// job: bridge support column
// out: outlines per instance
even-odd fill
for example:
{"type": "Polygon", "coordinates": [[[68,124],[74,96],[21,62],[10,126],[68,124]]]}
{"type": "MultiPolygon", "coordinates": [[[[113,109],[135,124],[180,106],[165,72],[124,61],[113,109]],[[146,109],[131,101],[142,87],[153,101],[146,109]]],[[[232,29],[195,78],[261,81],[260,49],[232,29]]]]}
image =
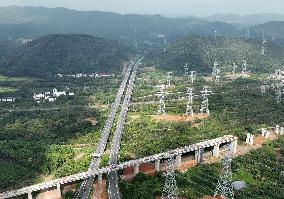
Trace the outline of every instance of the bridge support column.
{"type": "Polygon", "coordinates": [[[268,139],[270,134],[270,132],[268,131],[266,131],[265,138],[268,139]]]}
{"type": "Polygon", "coordinates": [[[32,192],[29,192],[28,195],[28,199],[32,199],[33,197],[32,196],[32,192]]]}
{"type": "Polygon", "coordinates": [[[279,127],[280,129],[279,125],[276,125],[275,129],[275,133],[278,134],[279,134],[279,127]]]}
{"type": "Polygon", "coordinates": [[[60,183],[57,183],[57,194],[60,199],[62,195],[61,194],[61,188],[60,183]]]}
{"type": "Polygon", "coordinates": [[[180,167],[182,162],[182,156],[180,154],[176,156],[176,167],[180,167]]]}
{"type": "Polygon", "coordinates": [[[252,147],[254,143],[254,135],[251,134],[250,136],[249,143],[252,147]]]}
{"type": "Polygon", "coordinates": [[[246,143],[249,144],[250,143],[250,139],[251,135],[250,133],[247,133],[246,139],[246,143]]]}
{"type": "Polygon", "coordinates": [[[203,163],[204,155],[204,148],[199,148],[199,149],[195,151],[195,159],[197,163],[198,164],[199,164],[203,163]]]}
{"type": "Polygon", "coordinates": [[[134,168],[134,175],[138,174],[139,172],[139,165],[135,165],[134,168]]]}
{"type": "Polygon", "coordinates": [[[101,184],[102,184],[102,174],[99,174],[98,177],[98,183],[101,184]]]}
{"type": "Polygon", "coordinates": [[[155,171],[159,172],[160,170],[160,160],[158,159],[159,160],[155,160],[155,171]]]}
{"type": "Polygon", "coordinates": [[[217,158],[219,157],[220,153],[220,145],[215,145],[213,151],[213,156],[217,158]]]}
{"type": "Polygon", "coordinates": [[[232,153],[234,154],[237,153],[237,147],[238,143],[237,140],[235,140],[231,142],[232,153]]]}

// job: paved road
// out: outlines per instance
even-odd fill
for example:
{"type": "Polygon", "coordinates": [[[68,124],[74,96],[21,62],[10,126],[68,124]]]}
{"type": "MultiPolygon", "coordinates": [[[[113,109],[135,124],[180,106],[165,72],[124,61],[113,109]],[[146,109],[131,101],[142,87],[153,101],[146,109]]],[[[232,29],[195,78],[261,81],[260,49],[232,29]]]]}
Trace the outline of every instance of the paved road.
{"type": "MultiPolygon", "coordinates": [[[[111,151],[109,163],[111,165],[117,164],[120,146],[121,139],[126,118],[129,105],[130,105],[130,99],[133,91],[136,75],[138,68],[139,64],[143,58],[140,58],[136,63],[135,65],[129,81],[128,86],[122,106],[122,107],[119,118],[117,123],[116,128],[112,142],[111,149],[111,151]]],[[[109,173],[109,183],[108,194],[110,199],[118,199],[120,198],[118,184],[118,178],[117,173],[118,172],[114,171],[109,173]]]]}
{"type": "MultiPolygon", "coordinates": [[[[123,82],[121,84],[114,102],[111,107],[111,110],[108,116],[108,118],[101,134],[101,138],[97,146],[96,150],[92,155],[92,160],[88,171],[97,169],[99,165],[101,157],[106,147],[107,143],[114,119],[122,97],[126,87],[131,71],[136,62],[132,61],[129,65],[129,66],[124,76],[123,82]]],[[[92,189],[92,187],[94,180],[94,176],[83,181],[80,187],[77,191],[74,196],[75,199],[87,199],[92,189]]]]}

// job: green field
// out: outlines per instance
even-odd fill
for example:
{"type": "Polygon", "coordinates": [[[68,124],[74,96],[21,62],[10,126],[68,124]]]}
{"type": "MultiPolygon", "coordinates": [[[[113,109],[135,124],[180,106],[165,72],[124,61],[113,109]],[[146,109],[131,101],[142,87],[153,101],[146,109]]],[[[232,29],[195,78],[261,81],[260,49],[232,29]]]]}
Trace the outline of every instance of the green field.
{"type": "Polygon", "coordinates": [[[12,93],[17,91],[17,89],[9,87],[0,87],[0,93],[12,93]]]}

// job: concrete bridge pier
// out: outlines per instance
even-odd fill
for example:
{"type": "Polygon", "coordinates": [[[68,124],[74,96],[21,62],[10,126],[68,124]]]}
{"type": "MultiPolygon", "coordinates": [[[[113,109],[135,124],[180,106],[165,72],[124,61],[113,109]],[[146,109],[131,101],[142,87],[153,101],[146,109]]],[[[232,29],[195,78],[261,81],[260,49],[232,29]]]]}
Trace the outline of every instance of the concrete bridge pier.
{"type": "Polygon", "coordinates": [[[32,194],[32,192],[29,192],[28,195],[28,199],[33,199],[32,194]]]}
{"type": "Polygon", "coordinates": [[[160,160],[158,159],[159,160],[155,160],[155,171],[159,172],[160,170],[160,160]]]}
{"type": "Polygon", "coordinates": [[[57,193],[56,195],[59,197],[57,198],[61,198],[62,197],[61,192],[61,187],[60,183],[57,183],[57,191],[56,189],[57,193]]]}
{"type": "Polygon", "coordinates": [[[199,148],[199,149],[195,151],[195,159],[197,163],[198,164],[202,164],[203,163],[204,155],[204,148],[199,148]]]}
{"type": "Polygon", "coordinates": [[[99,174],[98,177],[98,183],[101,184],[102,184],[102,178],[103,180],[102,174],[99,174]]]}
{"type": "Polygon", "coordinates": [[[139,172],[139,165],[135,165],[134,168],[134,175],[138,174],[139,172]]]}
{"type": "Polygon", "coordinates": [[[232,153],[234,154],[237,153],[237,148],[238,142],[239,141],[235,140],[231,142],[232,153]]]}
{"type": "Polygon", "coordinates": [[[181,154],[180,154],[176,156],[176,167],[180,167],[182,162],[182,158],[181,154]]]}
{"type": "Polygon", "coordinates": [[[254,143],[254,135],[251,134],[250,138],[250,142],[249,142],[252,147],[254,143]]]}
{"type": "Polygon", "coordinates": [[[213,156],[217,158],[219,157],[220,153],[220,145],[215,145],[213,151],[213,156]]]}

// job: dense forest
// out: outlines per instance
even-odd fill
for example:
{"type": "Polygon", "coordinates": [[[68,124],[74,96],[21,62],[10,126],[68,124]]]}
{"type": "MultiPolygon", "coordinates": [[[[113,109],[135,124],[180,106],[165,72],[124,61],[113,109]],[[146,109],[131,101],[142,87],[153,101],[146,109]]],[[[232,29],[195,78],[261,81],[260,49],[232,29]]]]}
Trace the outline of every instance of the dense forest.
{"type": "Polygon", "coordinates": [[[132,49],[121,43],[116,41],[85,35],[73,34],[68,35],[48,35],[35,40],[23,45],[8,56],[1,64],[0,69],[0,73],[7,75],[18,76],[48,76],[60,73],[65,74],[104,72],[122,72],[122,67],[124,62],[131,58],[134,53],[132,49]]]}
{"type": "Polygon", "coordinates": [[[161,49],[148,54],[148,60],[150,60],[150,64],[156,64],[162,69],[178,71],[183,74],[185,62],[189,64],[189,69],[199,72],[211,72],[213,67],[213,63],[215,59],[219,62],[219,67],[225,67],[230,66],[234,63],[241,67],[245,59],[250,70],[264,72],[272,72],[275,68],[279,68],[283,63],[283,46],[271,41],[265,42],[265,53],[263,56],[261,52],[262,46],[262,39],[251,39],[249,40],[245,39],[222,37],[194,37],[190,36],[172,43],[168,46],[167,46],[165,54],[161,49]]]}

